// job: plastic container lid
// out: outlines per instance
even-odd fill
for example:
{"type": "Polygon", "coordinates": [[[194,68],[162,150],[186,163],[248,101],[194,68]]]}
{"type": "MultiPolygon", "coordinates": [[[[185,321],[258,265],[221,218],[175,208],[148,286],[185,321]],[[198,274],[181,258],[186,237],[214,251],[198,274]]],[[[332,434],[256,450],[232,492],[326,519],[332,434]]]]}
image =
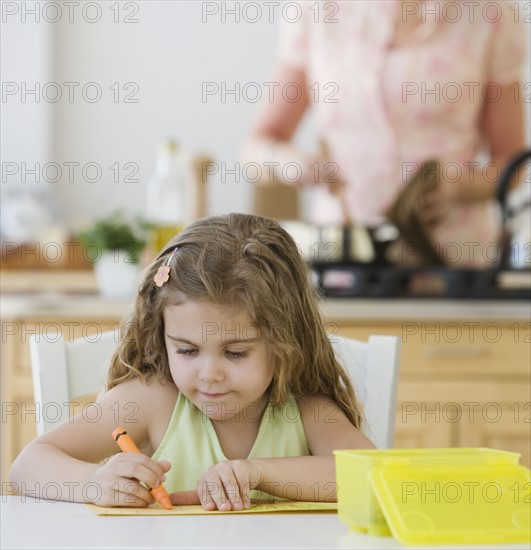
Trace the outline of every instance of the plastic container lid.
{"type": "Polygon", "coordinates": [[[407,545],[426,544],[445,544],[514,543],[531,541],[531,479],[530,470],[522,466],[508,464],[482,465],[410,466],[378,467],[371,470],[369,476],[377,499],[394,537],[402,543],[407,545]]]}

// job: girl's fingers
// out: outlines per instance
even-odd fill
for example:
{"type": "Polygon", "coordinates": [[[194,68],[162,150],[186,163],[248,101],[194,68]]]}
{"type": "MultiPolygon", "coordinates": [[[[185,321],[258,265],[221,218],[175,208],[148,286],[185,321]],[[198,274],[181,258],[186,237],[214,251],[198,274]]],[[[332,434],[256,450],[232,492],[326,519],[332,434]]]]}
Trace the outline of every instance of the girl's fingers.
{"type": "Polygon", "coordinates": [[[222,470],[216,480],[204,484],[208,489],[205,495],[204,503],[211,509],[211,502],[213,502],[216,508],[223,511],[232,510],[241,510],[250,508],[249,483],[248,477],[243,471],[240,475],[236,472],[227,464],[226,469],[222,470]]]}
{"type": "MultiPolygon", "coordinates": [[[[236,511],[250,508],[250,489],[256,487],[260,476],[256,466],[247,460],[233,460],[219,463],[207,471],[197,482],[197,496],[205,510],[209,510],[236,511]],[[256,479],[251,487],[251,477],[256,479]]],[[[172,497],[172,502],[177,503],[185,502],[193,497],[189,495],[175,493],[172,497]]]]}
{"type": "Polygon", "coordinates": [[[200,498],[202,506],[206,510],[212,511],[217,508],[217,504],[213,497],[211,493],[211,486],[216,484],[203,481],[200,487],[198,483],[198,487],[197,492],[200,498]]]}
{"type": "Polygon", "coordinates": [[[237,481],[238,485],[238,494],[240,499],[241,507],[240,509],[248,509],[251,505],[250,499],[251,479],[252,474],[249,467],[251,463],[247,461],[233,461],[231,464],[234,471],[234,477],[237,481]]]}
{"type": "MultiPolygon", "coordinates": [[[[231,473],[232,475],[228,474],[226,477],[222,478],[222,487],[224,491],[225,495],[227,495],[229,504],[231,510],[239,510],[243,509],[243,501],[239,486],[235,476],[231,473]]],[[[226,505],[227,502],[223,503],[226,505]]]]}
{"type": "Polygon", "coordinates": [[[119,481],[112,484],[111,489],[113,489],[113,496],[112,498],[114,506],[145,507],[156,502],[150,491],[134,480],[124,479],[123,481],[119,481]]]}
{"type": "Polygon", "coordinates": [[[155,501],[152,494],[136,480],[123,478],[119,479],[115,479],[111,482],[99,485],[102,489],[97,497],[90,501],[99,506],[129,506],[144,507],[154,503],[155,501]]]}
{"type": "Polygon", "coordinates": [[[223,482],[219,476],[217,476],[209,480],[205,480],[203,479],[198,487],[198,493],[202,502],[203,508],[207,510],[212,510],[219,509],[217,510],[227,511],[232,509],[230,501],[226,493],[223,482]]]}
{"type": "Polygon", "coordinates": [[[121,476],[127,478],[131,478],[143,482],[151,488],[157,487],[160,484],[165,480],[165,474],[159,475],[159,472],[155,472],[145,464],[134,462],[127,460],[120,463],[117,469],[117,473],[121,476]]]}
{"type": "MultiPolygon", "coordinates": [[[[151,487],[156,487],[166,479],[165,471],[168,471],[171,466],[168,461],[163,461],[159,464],[145,455],[138,453],[119,453],[111,459],[113,462],[112,466],[118,474],[124,477],[134,478],[144,482],[151,487]]],[[[111,467],[111,461],[107,464],[111,467]]]]}
{"type": "Polygon", "coordinates": [[[171,464],[169,461],[165,460],[162,460],[158,461],[154,461],[154,463],[158,465],[162,469],[162,473],[164,473],[168,472],[171,468],[171,464]]]}

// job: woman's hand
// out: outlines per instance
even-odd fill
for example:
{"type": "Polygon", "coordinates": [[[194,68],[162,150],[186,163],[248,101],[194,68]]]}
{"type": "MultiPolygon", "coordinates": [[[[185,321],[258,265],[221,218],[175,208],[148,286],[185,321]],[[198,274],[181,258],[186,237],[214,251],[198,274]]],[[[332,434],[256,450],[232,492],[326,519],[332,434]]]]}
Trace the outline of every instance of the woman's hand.
{"type": "Polygon", "coordinates": [[[418,207],[418,215],[425,226],[432,228],[441,223],[449,214],[456,205],[464,201],[459,181],[453,181],[443,180],[435,190],[424,193],[418,207]]]}
{"type": "Polygon", "coordinates": [[[457,205],[471,204],[489,200],[494,198],[496,190],[497,182],[491,179],[487,179],[484,172],[476,168],[470,172],[463,170],[463,176],[458,179],[450,180],[442,178],[435,190],[424,193],[419,205],[418,206],[418,214],[421,220],[427,227],[432,228],[442,222],[457,205]]]}
{"type": "Polygon", "coordinates": [[[261,482],[261,473],[256,462],[244,459],[242,460],[231,460],[221,462],[209,468],[197,481],[197,490],[172,493],[170,497],[173,505],[201,504],[205,510],[241,510],[250,508],[250,491],[257,488],[261,482]]]}
{"type": "Polygon", "coordinates": [[[90,483],[95,485],[99,488],[97,496],[92,502],[100,506],[106,506],[145,507],[156,502],[150,491],[142,483],[150,487],[156,487],[165,480],[165,473],[172,467],[168,461],[155,461],[142,453],[134,453],[122,452],[114,455],[103,465],[94,472],[90,479],[90,483]]]}
{"type": "Polygon", "coordinates": [[[311,185],[322,185],[326,186],[331,194],[340,194],[345,186],[345,182],[339,177],[339,169],[338,164],[323,156],[315,156],[309,161],[306,173],[306,179],[302,184],[311,185]]]}

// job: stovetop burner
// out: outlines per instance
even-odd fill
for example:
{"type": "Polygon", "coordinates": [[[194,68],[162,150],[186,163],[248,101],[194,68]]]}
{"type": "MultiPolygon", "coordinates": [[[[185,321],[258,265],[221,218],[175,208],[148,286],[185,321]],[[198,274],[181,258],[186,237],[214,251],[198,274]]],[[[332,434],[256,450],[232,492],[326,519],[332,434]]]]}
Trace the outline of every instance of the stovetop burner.
{"type": "Polygon", "coordinates": [[[531,298],[531,270],[494,269],[486,270],[470,270],[439,267],[403,267],[347,262],[313,262],[310,266],[314,274],[316,284],[325,297],[374,298],[430,298],[505,299],[525,300],[531,298]]]}

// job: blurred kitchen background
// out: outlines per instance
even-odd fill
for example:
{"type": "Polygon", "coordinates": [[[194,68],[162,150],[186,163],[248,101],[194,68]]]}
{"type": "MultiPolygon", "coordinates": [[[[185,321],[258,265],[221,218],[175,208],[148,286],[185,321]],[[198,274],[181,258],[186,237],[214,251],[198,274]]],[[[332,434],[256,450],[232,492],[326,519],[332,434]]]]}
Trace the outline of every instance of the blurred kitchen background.
{"type": "MultiPolygon", "coordinates": [[[[161,138],[172,137],[189,155],[204,155],[218,164],[207,179],[202,213],[212,215],[234,211],[253,212],[255,187],[246,180],[241,168],[241,147],[259,105],[240,95],[238,100],[231,93],[205,95],[205,86],[233,89],[256,81],[265,94],[278,47],[277,38],[280,11],[270,12],[264,5],[258,18],[254,9],[245,11],[235,2],[143,1],[137,2],[83,2],[69,7],[49,2],[6,2],[2,4],[2,196],[2,240],[32,239],[32,231],[56,241],[120,207],[130,214],[145,214],[146,188],[155,170],[157,146],[161,138]],[[20,195],[33,189],[38,201],[21,200],[20,195]],[[231,10],[239,12],[240,22],[236,22],[231,10]],[[54,227],[42,227],[50,217],[54,227]],[[35,202],[45,206],[47,212],[41,212],[35,202]],[[222,16],[221,3],[228,15],[222,16]],[[54,162],[62,171],[59,177],[54,162]],[[58,91],[63,95],[56,101],[58,91]]],[[[295,142],[310,150],[317,148],[311,109],[297,133],[295,142]]],[[[526,140],[530,142],[529,103],[526,99],[526,140]]],[[[299,217],[306,220],[305,199],[301,192],[299,217]]],[[[522,18],[526,13],[526,2],[520,2],[522,18]]],[[[524,81],[529,91],[529,63],[524,81]]]]}

